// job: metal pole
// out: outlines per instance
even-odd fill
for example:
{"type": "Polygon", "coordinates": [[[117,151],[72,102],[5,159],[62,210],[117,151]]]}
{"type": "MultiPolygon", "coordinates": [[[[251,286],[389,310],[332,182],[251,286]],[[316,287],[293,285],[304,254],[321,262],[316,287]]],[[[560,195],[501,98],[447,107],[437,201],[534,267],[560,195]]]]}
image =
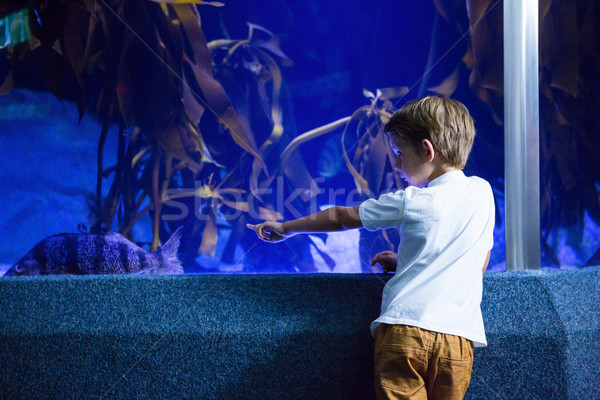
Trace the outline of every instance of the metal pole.
{"type": "Polygon", "coordinates": [[[541,260],[540,251],[540,198],[539,175],[539,102],[538,63],[538,0],[507,0],[503,2],[504,54],[504,115],[505,137],[505,209],[506,260],[507,270],[540,269],[541,260]]]}

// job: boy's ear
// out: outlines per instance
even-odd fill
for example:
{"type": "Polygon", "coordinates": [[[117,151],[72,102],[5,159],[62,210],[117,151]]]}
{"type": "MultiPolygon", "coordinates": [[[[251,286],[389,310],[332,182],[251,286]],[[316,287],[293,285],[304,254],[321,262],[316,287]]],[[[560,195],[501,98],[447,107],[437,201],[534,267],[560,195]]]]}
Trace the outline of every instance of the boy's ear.
{"type": "Polygon", "coordinates": [[[423,139],[422,143],[424,154],[427,158],[427,162],[432,162],[435,157],[435,151],[431,142],[427,139],[423,139]]]}

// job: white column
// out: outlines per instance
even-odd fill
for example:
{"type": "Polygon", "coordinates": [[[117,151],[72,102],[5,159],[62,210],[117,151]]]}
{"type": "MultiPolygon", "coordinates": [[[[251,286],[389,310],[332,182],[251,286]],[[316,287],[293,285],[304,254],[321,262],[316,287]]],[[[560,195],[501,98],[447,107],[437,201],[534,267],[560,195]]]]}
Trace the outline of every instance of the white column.
{"type": "Polygon", "coordinates": [[[504,115],[505,137],[505,191],[506,221],[505,225],[507,270],[540,269],[540,195],[539,172],[539,102],[538,63],[538,0],[505,0],[503,4],[504,50],[504,115]]]}

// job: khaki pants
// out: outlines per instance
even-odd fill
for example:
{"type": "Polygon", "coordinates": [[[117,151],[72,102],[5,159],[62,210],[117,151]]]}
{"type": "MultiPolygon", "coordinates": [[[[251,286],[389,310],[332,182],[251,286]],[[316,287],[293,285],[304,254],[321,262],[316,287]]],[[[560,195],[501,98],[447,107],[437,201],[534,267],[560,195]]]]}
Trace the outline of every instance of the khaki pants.
{"type": "Polygon", "coordinates": [[[375,332],[375,357],[374,362],[376,399],[426,399],[444,400],[463,399],[469,385],[473,360],[473,344],[470,340],[457,336],[433,332],[412,326],[380,324],[375,332]]]}

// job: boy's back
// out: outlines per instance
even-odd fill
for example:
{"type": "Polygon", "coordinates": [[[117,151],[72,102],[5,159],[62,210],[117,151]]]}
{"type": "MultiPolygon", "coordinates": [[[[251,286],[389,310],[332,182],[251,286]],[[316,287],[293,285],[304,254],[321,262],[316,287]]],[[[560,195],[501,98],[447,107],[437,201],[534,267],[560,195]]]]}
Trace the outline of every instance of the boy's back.
{"type": "Polygon", "coordinates": [[[494,221],[494,206],[491,188],[486,181],[477,177],[466,177],[462,171],[451,171],[435,179],[422,189],[412,186],[403,191],[382,195],[378,200],[372,199],[364,202],[358,210],[364,227],[371,230],[393,227],[400,228],[401,239],[398,253],[396,274],[387,284],[383,292],[381,316],[370,326],[373,333],[380,323],[410,325],[438,332],[461,336],[473,341],[476,346],[484,346],[486,342],[480,308],[482,285],[482,268],[492,244],[494,221]]]}

